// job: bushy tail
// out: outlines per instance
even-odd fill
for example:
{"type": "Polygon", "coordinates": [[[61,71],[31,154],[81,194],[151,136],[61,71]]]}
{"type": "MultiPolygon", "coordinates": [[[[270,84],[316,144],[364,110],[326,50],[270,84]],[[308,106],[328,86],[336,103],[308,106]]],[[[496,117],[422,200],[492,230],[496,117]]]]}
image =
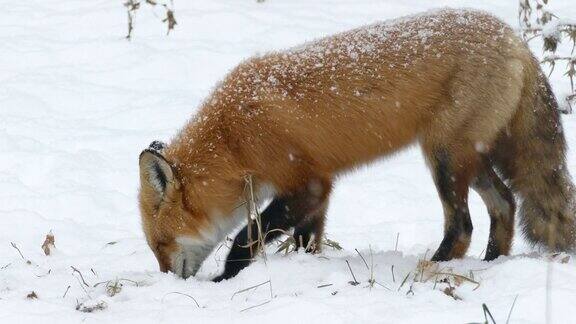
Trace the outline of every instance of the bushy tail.
{"type": "Polygon", "coordinates": [[[519,212],[520,223],[524,236],[533,243],[542,245],[553,251],[574,251],[576,247],[576,207],[575,190],[566,165],[566,142],[560,119],[557,101],[546,78],[534,60],[526,70],[524,90],[520,105],[508,128],[503,132],[497,141],[493,157],[496,166],[509,181],[512,188],[519,198],[521,206],[519,212]]]}

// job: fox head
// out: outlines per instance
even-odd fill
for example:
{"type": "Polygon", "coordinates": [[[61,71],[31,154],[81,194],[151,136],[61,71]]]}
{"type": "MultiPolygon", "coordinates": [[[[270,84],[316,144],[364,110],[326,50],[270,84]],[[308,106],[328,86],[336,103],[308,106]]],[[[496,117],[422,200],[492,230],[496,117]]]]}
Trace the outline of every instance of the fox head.
{"type": "Polygon", "coordinates": [[[202,263],[219,242],[248,216],[244,208],[237,208],[244,184],[230,163],[224,164],[217,168],[219,177],[185,176],[182,170],[178,168],[167,153],[168,149],[164,143],[155,140],[139,156],[140,179],[139,204],[143,228],[147,242],[157,259],[161,271],[166,272],[170,271],[183,278],[187,278],[196,274],[202,263]]]}
{"type": "Polygon", "coordinates": [[[147,242],[157,259],[159,264],[160,270],[164,272],[171,271],[181,277],[186,278],[197,272],[202,262],[213,248],[213,244],[206,242],[200,235],[198,225],[199,220],[206,218],[198,214],[202,211],[190,208],[186,203],[181,183],[177,176],[175,168],[162,154],[165,147],[164,143],[156,141],[141,153],[139,158],[140,176],[139,204],[143,228],[147,242]]]}

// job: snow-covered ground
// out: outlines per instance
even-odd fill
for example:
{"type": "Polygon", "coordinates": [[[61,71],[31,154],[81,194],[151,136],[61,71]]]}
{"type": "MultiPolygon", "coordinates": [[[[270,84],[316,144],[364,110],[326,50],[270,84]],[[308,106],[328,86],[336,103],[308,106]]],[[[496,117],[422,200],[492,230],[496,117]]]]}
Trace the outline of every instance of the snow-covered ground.
{"type": "MultiPolygon", "coordinates": [[[[574,260],[549,262],[517,235],[511,256],[488,263],[480,260],[488,237],[489,218],[477,195],[472,194],[470,203],[475,232],[467,258],[418,269],[418,261],[429,257],[442,239],[443,216],[437,193],[418,150],[414,148],[340,178],[331,202],[327,227],[328,237],[342,244],[342,252],[326,248],[322,255],[292,254],[282,256],[269,251],[266,263],[262,258],[233,279],[216,284],[208,280],[222,269],[225,248],[209,258],[196,278],[184,280],[159,272],[156,260],[144,240],[137,207],[138,155],[153,139],[169,140],[195,111],[196,106],[225,73],[244,58],[262,51],[282,48],[367,23],[413,13],[440,6],[472,7],[487,10],[517,27],[517,0],[447,1],[403,0],[268,0],[262,4],[252,0],[175,0],[177,27],[167,38],[162,9],[142,8],[137,14],[133,41],[125,41],[126,13],[120,0],[46,0],[2,1],[0,24],[0,323],[56,323],[73,322],[146,323],[293,322],[312,321],[324,323],[460,323],[485,321],[481,305],[485,303],[498,323],[504,323],[517,296],[509,323],[544,323],[547,311],[553,323],[573,323],[576,317],[576,269],[574,260]],[[56,249],[51,256],[45,256],[40,246],[51,229],[56,237],[56,249]],[[105,302],[105,309],[87,313],[76,310],[77,304],[92,306],[105,302]],[[112,296],[108,296],[105,281],[118,281],[124,286],[112,296]],[[460,274],[479,283],[474,283],[436,272],[460,274]],[[345,261],[349,262],[360,285],[351,285],[352,276],[345,261]],[[443,293],[451,285],[458,300],[443,293]],[[369,271],[355,249],[373,265],[369,271]],[[371,272],[376,283],[370,288],[371,272]],[[251,290],[241,290],[269,281],[251,290]],[[26,298],[33,291],[38,298],[26,298]]],[[[563,117],[570,148],[569,168],[576,176],[576,115],[563,117]]],[[[551,0],[553,10],[565,18],[576,17],[573,0],[551,0]]],[[[557,73],[551,79],[558,94],[567,92],[570,84],[557,73]]],[[[536,54],[542,54],[538,43],[533,43],[536,54]]]]}

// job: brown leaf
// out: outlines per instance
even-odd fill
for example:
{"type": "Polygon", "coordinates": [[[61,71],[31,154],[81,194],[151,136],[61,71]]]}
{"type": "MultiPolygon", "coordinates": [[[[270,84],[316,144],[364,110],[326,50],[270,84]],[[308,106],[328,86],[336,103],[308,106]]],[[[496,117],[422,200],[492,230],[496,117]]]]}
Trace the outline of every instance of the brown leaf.
{"type": "Polygon", "coordinates": [[[55,239],[53,234],[51,230],[46,236],[45,239],[44,243],[42,244],[42,248],[44,252],[47,256],[51,255],[52,251],[55,247],[55,239]]]}

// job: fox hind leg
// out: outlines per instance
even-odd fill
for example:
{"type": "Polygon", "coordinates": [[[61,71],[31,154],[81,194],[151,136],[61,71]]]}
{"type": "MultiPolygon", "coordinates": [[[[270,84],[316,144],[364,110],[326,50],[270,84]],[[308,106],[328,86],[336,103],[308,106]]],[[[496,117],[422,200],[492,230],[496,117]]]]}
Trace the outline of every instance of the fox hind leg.
{"type": "Polygon", "coordinates": [[[472,187],[481,197],[488,210],[490,218],[490,231],[488,244],[484,260],[489,261],[495,259],[501,255],[507,255],[510,251],[512,243],[514,231],[515,199],[511,191],[495,172],[487,159],[482,162],[482,167],[472,185],[472,187]]]}
{"type": "Polygon", "coordinates": [[[445,219],[443,240],[432,258],[433,261],[444,261],[464,256],[470,243],[473,228],[468,207],[468,189],[471,181],[474,168],[473,161],[469,160],[455,159],[456,155],[443,148],[431,151],[427,154],[427,158],[431,166],[434,180],[443,206],[445,219]]]}

